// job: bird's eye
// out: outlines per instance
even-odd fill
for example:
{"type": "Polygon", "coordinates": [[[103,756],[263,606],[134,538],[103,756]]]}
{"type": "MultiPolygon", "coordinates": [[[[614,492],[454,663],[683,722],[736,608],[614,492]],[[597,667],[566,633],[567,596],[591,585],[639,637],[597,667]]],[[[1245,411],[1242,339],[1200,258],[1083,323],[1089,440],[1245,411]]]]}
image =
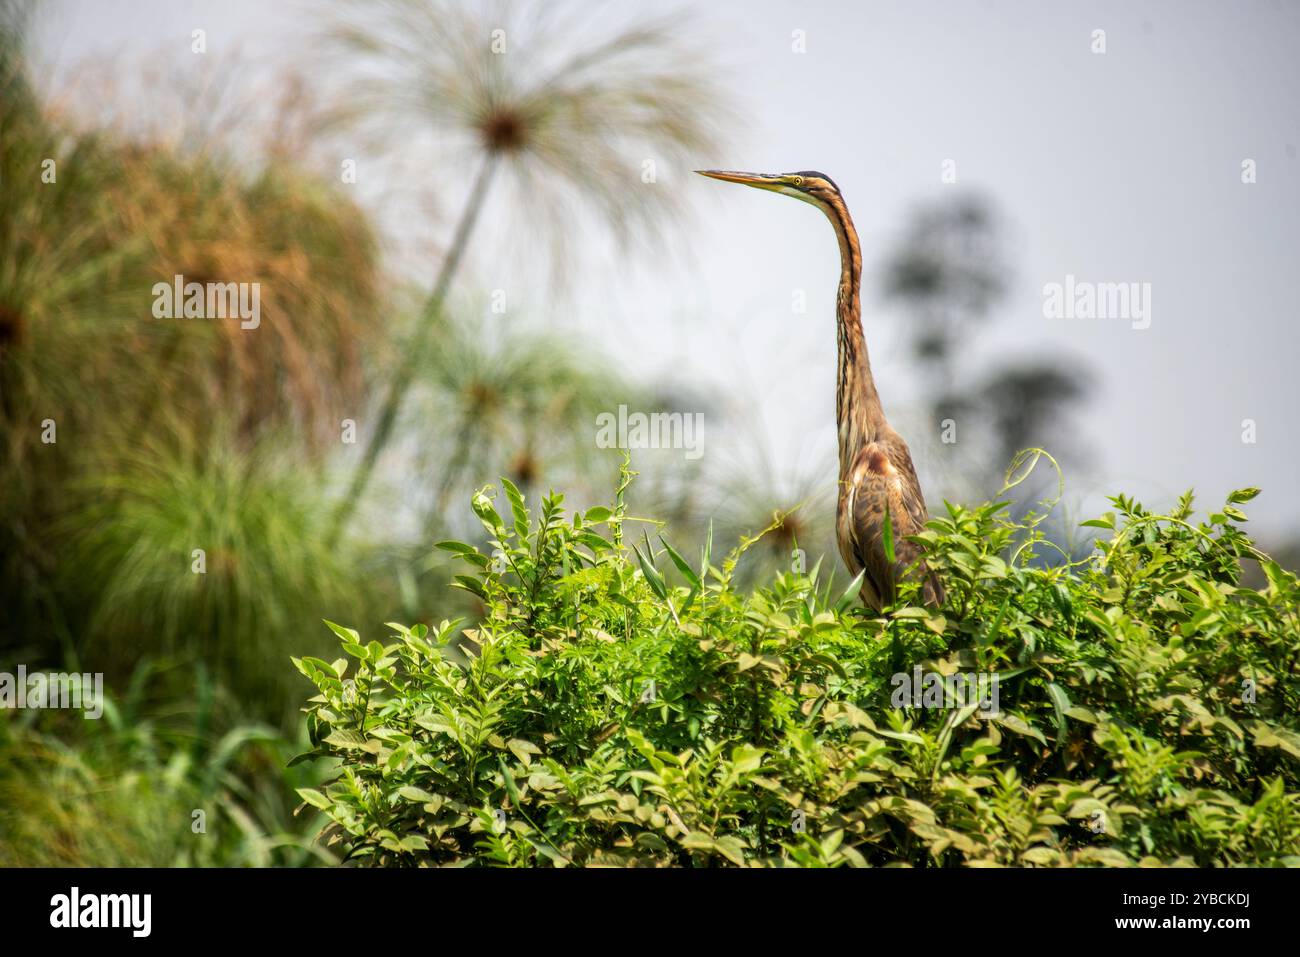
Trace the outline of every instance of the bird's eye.
{"type": "Polygon", "coordinates": [[[804,184],[804,178],[797,175],[793,177],[793,185],[801,188],[804,184]]]}

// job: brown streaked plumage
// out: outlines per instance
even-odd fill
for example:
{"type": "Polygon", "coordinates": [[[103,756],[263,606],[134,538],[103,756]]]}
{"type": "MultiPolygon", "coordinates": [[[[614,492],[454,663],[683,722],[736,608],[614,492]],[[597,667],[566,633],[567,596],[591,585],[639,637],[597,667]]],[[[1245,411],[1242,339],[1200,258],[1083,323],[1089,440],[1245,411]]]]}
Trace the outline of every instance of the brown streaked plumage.
{"type": "Polygon", "coordinates": [[[942,602],[942,588],[935,575],[920,562],[921,548],[906,538],[921,531],[929,516],[906,442],[887,422],[872,375],[860,317],[861,254],[857,234],[838,187],[826,175],[811,170],[788,174],[762,174],[702,169],[701,175],[789,195],[822,209],[833,226],[840,247],[842,267],[837,299],[837,337],[838,341],[837,410],[839,457],[839,492],[837,514],[837,534],[841,556],[852,575],[864,572],[861,593],[862,600],[877,611],[894,599],[897,582],[907,568],[917,562],[926,603],[942,602]],[[895,562],[888,562],[884,542],[886,514],[892,527],[895,562]]]}

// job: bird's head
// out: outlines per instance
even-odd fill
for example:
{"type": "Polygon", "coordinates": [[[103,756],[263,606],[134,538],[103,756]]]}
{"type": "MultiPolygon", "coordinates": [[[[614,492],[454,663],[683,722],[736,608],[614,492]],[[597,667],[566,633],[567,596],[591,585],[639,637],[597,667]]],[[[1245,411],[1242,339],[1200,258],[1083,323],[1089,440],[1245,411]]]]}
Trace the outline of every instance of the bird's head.
{"type": "Polygon", "coordinates": [[[697,170],[699,174],[722,181],[742,184],[756,188],[785,194],[809,203],[826,211],[834,199],[842,202],[838,187],[827,175],[816,171],[805,171],[783,174],[765,174],[719,170],[697,170]]]}

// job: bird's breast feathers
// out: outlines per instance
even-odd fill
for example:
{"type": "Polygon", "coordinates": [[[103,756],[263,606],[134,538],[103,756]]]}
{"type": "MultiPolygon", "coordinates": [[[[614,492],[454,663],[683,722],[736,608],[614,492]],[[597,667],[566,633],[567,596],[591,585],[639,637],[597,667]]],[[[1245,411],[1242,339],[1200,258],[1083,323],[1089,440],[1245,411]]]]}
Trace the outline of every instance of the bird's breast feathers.
{"type": "Polygon", "coordinates": [[[924,517],[917,521],[918,511],[924,516],[924,505],[913,499],[918,497],[919,490],[906,449],[892,450],[888,441],[873,441],[864,446],[841,482],[837,514],[841,543],[861,558],[868,538],[879,540],[886,511],[890,514],[891,523],[899,534],[914,534],[924,522],[924,517]]]}

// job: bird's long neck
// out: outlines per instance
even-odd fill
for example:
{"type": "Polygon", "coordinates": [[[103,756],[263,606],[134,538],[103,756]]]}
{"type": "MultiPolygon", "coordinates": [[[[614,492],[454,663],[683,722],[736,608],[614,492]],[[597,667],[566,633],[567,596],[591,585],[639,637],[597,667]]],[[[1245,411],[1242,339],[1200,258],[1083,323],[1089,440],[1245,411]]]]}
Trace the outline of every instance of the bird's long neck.
{"type": "Polygon", "coordinates": [[[840,245],[842,268],[837,298],[838,369],[837,374],[837,415],[840,476],[846,478],[861,449],[874,439],[886,422],[872,373],[860,318],[861,253],[857,234],[847,208],[841,199],[836,197],[823,207],[835,230],[840,245]]]}

